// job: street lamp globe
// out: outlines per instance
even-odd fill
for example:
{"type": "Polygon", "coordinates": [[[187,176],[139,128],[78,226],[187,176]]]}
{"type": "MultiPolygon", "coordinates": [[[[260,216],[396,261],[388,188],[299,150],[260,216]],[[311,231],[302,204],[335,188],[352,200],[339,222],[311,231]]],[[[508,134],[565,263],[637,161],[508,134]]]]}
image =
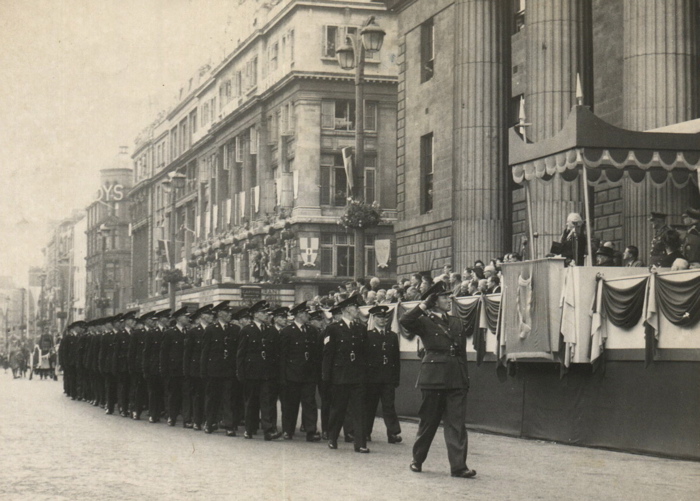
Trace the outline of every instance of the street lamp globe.
{"type": "Polygon", "coordinates": [[[336,51],[336,55],[338,62],[340,66],[343,70],[352,70],[355,66],[355,56],[354,49],[350,41],[346,39],[346,42],[340,47],[336,51]]]}
{"type": "Polygon", "coordinates": [[[386,32],[373,22],[360,30],[360,33],[365,50],[369,52],[375,52],[381,49],[386,32]]]}

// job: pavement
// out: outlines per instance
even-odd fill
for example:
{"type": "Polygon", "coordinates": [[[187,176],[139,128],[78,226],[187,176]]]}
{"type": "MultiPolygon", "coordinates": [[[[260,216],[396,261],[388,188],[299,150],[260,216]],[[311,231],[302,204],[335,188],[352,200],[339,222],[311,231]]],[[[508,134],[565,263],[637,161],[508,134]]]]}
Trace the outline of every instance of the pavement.
{"type": "Polygon", "coordinates": [[[0,500],[122,500],[129,499],[200,500],[361,500],[460,499],[527,500],[700,500],[700,463],[578,447],[470,432],[468,465],[479,473],[475,479],[451,479],[443,437],[439,431],[421,474],[408,470],[417,424],[403,421],[403,444],[389,444],[383,439],[384,422],[376,420],[370,454],[355,454],[352,445],[339,441],[339,450],[329,450],[325,443],[308,443],[301,439],[266,442],[257,437],[253,440],[227,437],[220,431],[210,435],[188,429],[105,415],[102,409],[64,397],[61,381],[16,379],[0,371],[0,500]]]}

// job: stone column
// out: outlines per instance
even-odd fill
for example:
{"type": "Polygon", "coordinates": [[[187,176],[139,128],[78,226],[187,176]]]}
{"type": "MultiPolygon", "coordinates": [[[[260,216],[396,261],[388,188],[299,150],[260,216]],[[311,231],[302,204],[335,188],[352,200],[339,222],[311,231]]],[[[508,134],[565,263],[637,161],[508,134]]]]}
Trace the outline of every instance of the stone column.
{"type": "MultiPolygon", "coordinates": [[[[526,33],[528,89],[525,97],[527,121],[532,124],[527,130],[528,138],[535,142],[554,136],[561,130],[576,101],[576,88],[577,74],[581,74],[583,81],[591,81],[587,73],[591,73],[589,42],[591,36],[590,15],[590,0],[528,0],[526,15],[526,33]]],[[[584,218],[583,196],[580,180],[570,183],[564,181],[558,176],[546,182],[537,179],[530,183],[532,206],[533,231],[538,233],[539,237],[533,244],[537,257],[543,257],[548,251],[553,240],[558,240],[565,225],[566,216],[570,212],[580,212],[584,218]]]]}
{"type": "Polygon", "coordinates": [[[509,70],[509,42],[504,21],[504,4],[488,0],[457,0],[455,8],[455,32],[454,155],[453,168],[454,190],[453,269],[460,271],[478,259],[488,260],[504,253],[510,218],[507,210],[508,188],[506,109],[507,104],[505,80],[509,70]]]}
{"type": "Polygon", "coordinates": [[[298,190],[297,197],[294,201],[293,217],[317,217],[321,215],[320,202],[320,153],[321,135],[320,100],[303,98],[295,101],[295,111],[297,120],[296,127],[294,170],[298,172],[298,190]]]}
{"type": "MultiPolygon", "coordinates": [[[[623,67],[624,93],[623,122],[625,128],[635,130],[647,130],[698,118],[700,109],[697,28],[697,0],[624,0],[624,46],[623,67]]],[[[655,186],[649,178],[638,184],[626,179],[623,183],[623,245],[638,245],[641,258],[646,262],[653,230],[647,219],[650,210],[669,213],[671,223],[680,223],[680,214],[689,205],[698,206],[698,190],[692,184],[683,189],[676,188],[670,180],[663,186],[655,186]]]]}

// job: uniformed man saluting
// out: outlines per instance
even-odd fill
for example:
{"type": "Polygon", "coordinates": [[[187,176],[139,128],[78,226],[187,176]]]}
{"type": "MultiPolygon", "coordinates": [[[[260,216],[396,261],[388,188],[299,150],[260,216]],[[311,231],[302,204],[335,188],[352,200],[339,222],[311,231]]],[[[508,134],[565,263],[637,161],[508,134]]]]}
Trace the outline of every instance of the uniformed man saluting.
{"type": "Polygon", "coordinates": [[[357,322],[359,313],[357,299],[361,296],[355,295],[341,302],[336,306],[341,310],[342,318],[339,322],[331,324],[327,327],[324,340],[322,371],[323,380],[332,384],[332,396],[329,420],[329,448],[337,449],[337,440],[349,405],[354,427],[354,448],[357,453],[369,453],[370,451],[366,446],[365,420],[364,413],[366,360],[365,355],[366,327],[357,322]]]}
{"type": "Polygon", "coordinates": [[[447,315],[451,308],[450,290],[446,290],[444,282],[439,281],[423,294],[421,303],[402,317],[400,323],[408,331],[410,340],[418,334],[425,348],[425,353],[422,360],[418,383],[422,393],[422,402],[419,412],[420,421],[416,441],[413,448],[413,460],[410,465],[410,469],[415,472],[420,472],[435,434],[442,418],[444,425],[444,433],[452,477],[471,478],[476,475],[476,471],[468,468],[466,462],[468,443],[467,431],[465,426],[467,397],[469,386],[466,352],[466,335],[461,319],[447,315]]]}

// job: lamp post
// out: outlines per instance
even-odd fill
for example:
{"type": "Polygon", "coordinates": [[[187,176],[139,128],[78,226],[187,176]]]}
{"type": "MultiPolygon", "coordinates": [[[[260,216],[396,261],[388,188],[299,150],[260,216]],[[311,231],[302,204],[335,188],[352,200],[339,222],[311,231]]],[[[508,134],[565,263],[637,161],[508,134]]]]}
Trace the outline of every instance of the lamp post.
{"type": "Polygon", "coordinates": [[[176,210],[177,192],[185,187],[186,175],[176,172],[170,174],[168,179],[164,180],[162,184],[170,189],[170,206],[171,204],[170,217],[169,248],[169,267],[171,274],[168,284],[169,302],[169,307],[172,311],[176,311],[176,290],[177,282],[171,277],[175,269],[175,260],[176,238],[177,229],[176,210]]]}
{"type": "MultiPolygon", "coordinates": [[[[374,16],[370,16],[359,33],[347,37],[345,43],[337,49],[336,56],[341,68],[345,70],[355,69],[355,138],[353,180],[347,180],[353,184],[352,198],[359,200],[364,200],[364,80],[365,54],[380,51],[383,41],[386,32],[374,23],[374,16]]],[[[365,228],[355,228],[354,233],[354,262],[355,276],[365,276],[365,228]]]]}

